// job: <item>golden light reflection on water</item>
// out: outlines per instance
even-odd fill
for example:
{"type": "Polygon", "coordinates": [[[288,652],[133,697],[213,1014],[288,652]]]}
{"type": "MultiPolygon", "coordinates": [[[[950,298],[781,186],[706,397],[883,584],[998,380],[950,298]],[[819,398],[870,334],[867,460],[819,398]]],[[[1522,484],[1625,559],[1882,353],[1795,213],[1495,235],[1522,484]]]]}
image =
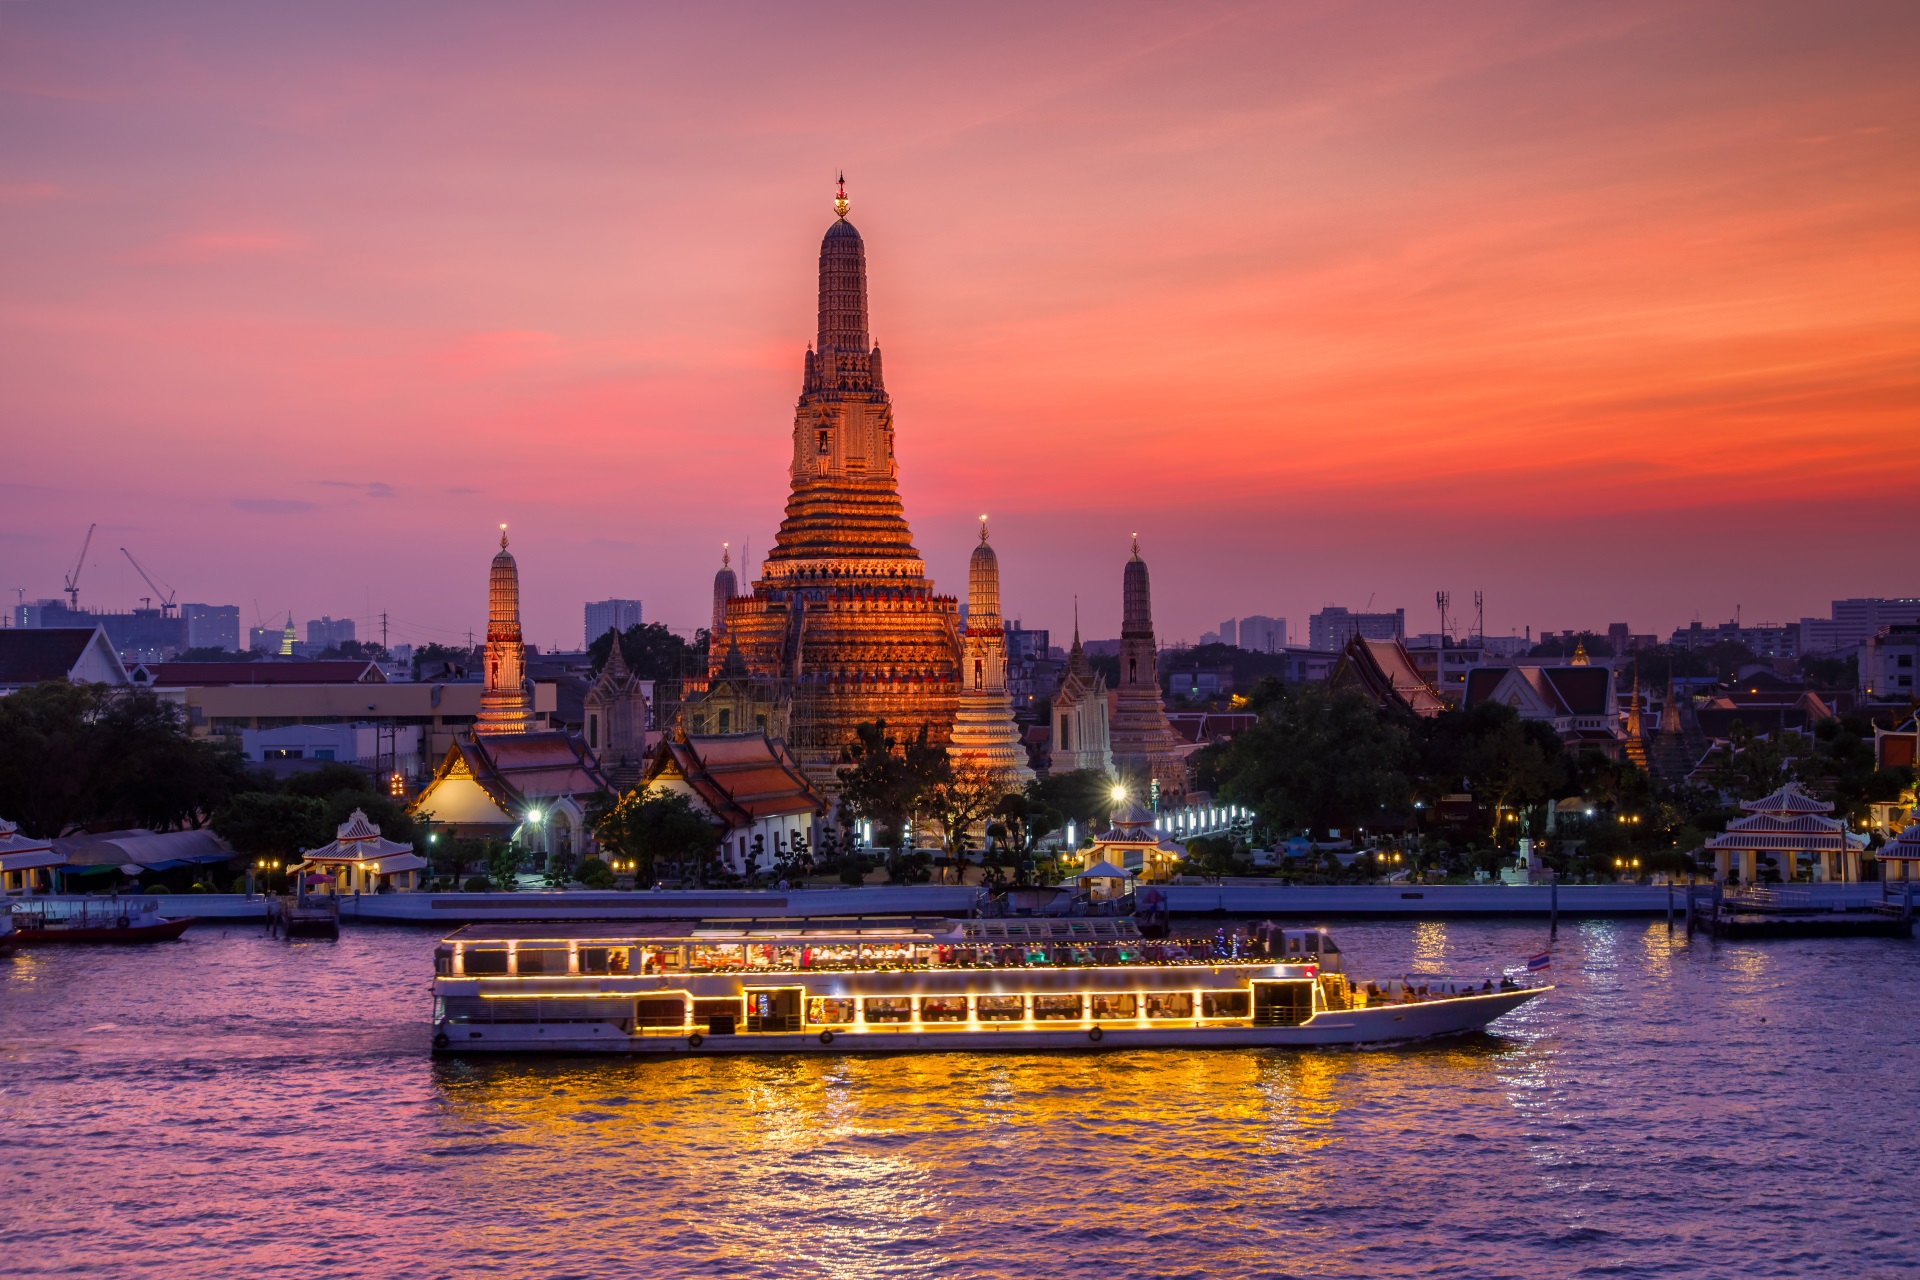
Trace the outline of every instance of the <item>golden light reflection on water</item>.
{"type": "Polygon", "coordinates": [[[1419,923],[1415,926],[1413,938],[1413,951],[1416,969],[1426,973],[1443,972],[1447,954],[1448,935],[1445,923],[1435,921],[1419,923]]]}
{"type": "MultiPolygon", "coordinates": [[[[832,1276],[883,1275],[906,1257],[925,1275],[931,1250],[946,1264],[966,1268],[940,1252],[947,1235],[983,1218],[1012,1217],[1029,1195],[1053,1206],[1047,1230],[1088,1236],[1191,1231],[1195,1216],[1219,1211],[1223,1190],[1206,1168],[1238,1169],[1233,1204],[1286,1205],[1323,1197],[1345,1108],[1360,1107],[1377,1123],[1399,1108],[1401,1090],[1446,1091],[1479,1106],[1500,1104],[1492,1063],[1507,1048],[1495,1040],[1406,1052],[1332,1053],[1118,1052],[1101,1054],[740,1057],[636,1062],[440,1062],[434,1069],[444,1125],[441,1153],[465,1192],[480,1203],[506,1200],[516,1185],[575,1185],[625,1199],[676,1257],[723,1269],[801,1269],[832,1276]],[[797,1235],[768,1230],[780,1221],[808,1224],[797,1235]]],[[[539,1254],[543,1234],[559,1241],[594,1229],[563,1194],[537,1219],[489,1237],[514,1255],[539,1254]]]]}

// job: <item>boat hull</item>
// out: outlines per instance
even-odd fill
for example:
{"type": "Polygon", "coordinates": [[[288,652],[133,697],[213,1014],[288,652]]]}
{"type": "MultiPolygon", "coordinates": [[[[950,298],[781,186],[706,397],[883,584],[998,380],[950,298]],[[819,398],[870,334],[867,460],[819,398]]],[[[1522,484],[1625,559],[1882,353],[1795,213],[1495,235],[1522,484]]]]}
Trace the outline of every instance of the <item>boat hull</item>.
{"type": "Polygon", "coordinates": [[[1010,1024],[1004,1029],[936,1029],[897,1024],[800,1032],[723,1034],[649,1031],[634,1035],[615,1023],[443,1022],[435,1029],[434,1050],[448,1054],[511,1053],[682,1055],[977,1052],[1207,1048],[1350,1047],[1414,1042],[1476,1031],[1552,988],[1540,987],[1475,996],[1318,1013],[1298,1026],[1191,1024],[1142,1026],[1129,1023],[1010,1024]]]}
{"type": "Polygon", "coordinates": [[[162,919],[147,925],[46,928],[17,927],[11,936],[23,945],[37,945],[55,943],[135,943],[178,939],[188,927],[197,922],[196,918],[162,919]]]}

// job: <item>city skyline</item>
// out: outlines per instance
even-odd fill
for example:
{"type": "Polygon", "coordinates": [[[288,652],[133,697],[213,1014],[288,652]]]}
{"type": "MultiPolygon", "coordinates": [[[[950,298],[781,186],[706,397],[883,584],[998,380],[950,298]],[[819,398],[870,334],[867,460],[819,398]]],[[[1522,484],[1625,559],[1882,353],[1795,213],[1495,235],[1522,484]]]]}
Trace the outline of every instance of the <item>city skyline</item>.
{"type": "Polygon", "coordinates": [[[10,425],[0,587],[52,598],[94,520],[81,603],[126,608],[150,592],[116,549],[125,544],[184,598],[239,605],[242,619],[390,614],[394,640],[450,642],[485,628],[481,565],[500,521],[512,524],[531,642],[570,647],[583,601],[633,595],[672,627],[702,625],[723,539],[753,577],[779,511],[794,383],[812,326],[810,249],[843,166],[875,267],[872,313],[901,417],[902,492],[938,590],[961,597],[979,511],[992,513],[1007,616],[1067,636],[1076,595],[1088,638],[1116,636],[1129,534],[1157,571],[1161,639],[1195,639],[1226,615],[1406,608],[1409,633],[1434,630],[1433,591],[1487,592],[1487,631],[1798,620],[1843,597],[1918,594],[1908,556],[1879,529],[1920,475],[1904,336],[1915,321],[1910,50],[1916,18],[1897,9],[1686,6],[1427,12],[1118,10],[1096,30],[1082,14],[1026,15],[1032,40],[1015,52],[952,16],[879,14],[841,28],[766,10],[740,31],[614,11],[531,34],[495,9],[337,12],[328,22],[221,8],[12,13],[0,62],[0,220],[11,299],[0,313],[0,415],[10,425]],[[875,71],[823,89],[816,70],[847,54],[875,71]],[[821,95],[867,125],[821,133],[821,95]]]}

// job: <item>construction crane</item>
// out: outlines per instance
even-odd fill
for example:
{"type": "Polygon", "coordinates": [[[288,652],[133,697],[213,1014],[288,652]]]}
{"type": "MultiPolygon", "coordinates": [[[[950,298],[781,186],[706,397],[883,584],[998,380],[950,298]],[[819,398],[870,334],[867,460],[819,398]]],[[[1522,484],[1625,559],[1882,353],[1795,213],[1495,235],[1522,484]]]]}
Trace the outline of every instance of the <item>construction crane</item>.
{"type": "Polygon", "coordinates": [[[66,576],[64,588],[70,596],[70,607],[74,612],[78,612],[78,584],[88,549],[97,524],[90,524],[74,569],[66,576]]]}
{"type": "Polygon", "coordinates": [[[172,617],[175,609],[174,590],[169,586],[163,588],[125,546],[119,548],[160,599],[162,617],[172,617]]]}

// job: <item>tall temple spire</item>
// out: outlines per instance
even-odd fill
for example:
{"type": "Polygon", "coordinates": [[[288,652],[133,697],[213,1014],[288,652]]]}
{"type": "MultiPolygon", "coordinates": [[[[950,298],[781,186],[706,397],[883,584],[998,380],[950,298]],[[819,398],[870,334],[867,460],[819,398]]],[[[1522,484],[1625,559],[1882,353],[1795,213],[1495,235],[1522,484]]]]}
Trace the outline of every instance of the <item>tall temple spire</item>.
{"type": "Polygon", "coordinates": [[[1011,791],[1033,778],[1006,686],[1007,668],[1006,640],[1001,618],[997,554],[987,540],[986,519],[981,517],[981,538],[970,557],[968,608],[962,660],[962,684],[949,751],[958,760],[978,765],[1002,775],[1001,784],[1011,791]]]}
{"type": "Polygon", "coordinates": [[[517,564],[508,549],[506,526],[502,523],[500,549],[492,561],[489,580],[489,620],[485,650],[485,683],[475,733],[488,735],[525,733],[532,730],[532,698],[525,679],[525,652],[521,634],[517,564]]]}
{"type": "Polygon", "coordinates": [[[717,648],[715,641],[724,634],[726,626],[726,612],[728,603],[738,592],[737,578],[730,566],[730,545],[723,541],[723,565],[716,573],[713,584],[709,637],[710,649],[717,648]]]}
{"type": "Polygon", "coordinates": [[[845,216],[846,199],[843,181],[834,205],[840,216],[823,238],[819,262],[819,305],[817,353],[827,358],[830,351],[865,356],[869,353],[865,255],[862,237],[845,216]]]}
{"type": "Polygon", "coordinates": [[[1111,724],[1112,755],[1117,771],[1140,786],[1135,795],[1145,795],[1151,787],[1160,799],[1177,798],[1187,792],[1187,773],[1161,699],[1157,670],[1157,649],[1153,627],[1148,567],[1140,555],[1135,534],[1132,554],[1123,573],[1123,615],[1120,646],[1120,670],[1115,712],[1111,724]]]}

